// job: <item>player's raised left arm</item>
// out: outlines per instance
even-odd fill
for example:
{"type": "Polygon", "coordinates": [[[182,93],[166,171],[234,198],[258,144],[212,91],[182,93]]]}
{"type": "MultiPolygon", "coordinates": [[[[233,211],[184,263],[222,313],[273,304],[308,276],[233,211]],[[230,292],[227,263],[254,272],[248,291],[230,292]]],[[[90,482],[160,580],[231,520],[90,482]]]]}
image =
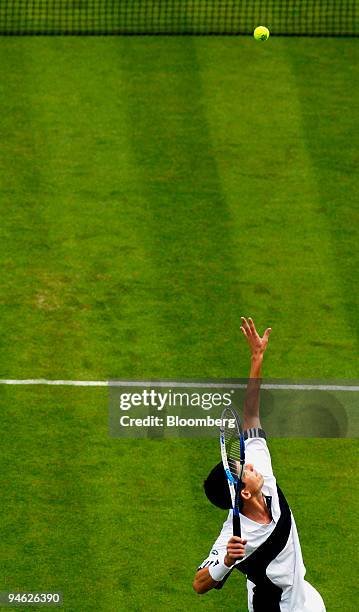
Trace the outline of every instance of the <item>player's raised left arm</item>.
{"type": "Polygon", "coordinates": [[[267,347],[271,327],[266,329],[262,337],[258,333],[252,318],[241,317],[242,323],[241,330],[246,338],[250,349],[251,357],[251,362],[250,371],[243,411],[243,430],[260,427],[260,417],[259,413],[260,395],[261,371],[264,353],[267,347]]]}

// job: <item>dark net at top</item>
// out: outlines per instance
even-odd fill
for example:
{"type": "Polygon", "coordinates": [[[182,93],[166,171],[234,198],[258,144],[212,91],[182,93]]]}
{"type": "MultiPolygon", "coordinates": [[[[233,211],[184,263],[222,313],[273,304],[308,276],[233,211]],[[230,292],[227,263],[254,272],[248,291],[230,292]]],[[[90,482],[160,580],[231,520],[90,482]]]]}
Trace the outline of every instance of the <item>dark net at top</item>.
{"type": "Polygon", "coordinates": [[[40,34],[81,34],[85,35],[108,34],[221,34],[235,35],[250,34],[257,25],[266,25],[274,35],[325,36],[358,36],[358,14],[359,0],[0,0],[0,35],[40,34]]]}

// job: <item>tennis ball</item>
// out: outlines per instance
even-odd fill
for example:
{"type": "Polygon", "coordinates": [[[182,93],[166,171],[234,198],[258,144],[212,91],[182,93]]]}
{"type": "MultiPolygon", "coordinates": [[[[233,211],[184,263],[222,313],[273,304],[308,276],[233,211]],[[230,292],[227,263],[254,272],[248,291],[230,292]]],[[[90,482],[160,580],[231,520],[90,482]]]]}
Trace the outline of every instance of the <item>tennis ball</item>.
{"type": "Polygon", "coordinates": [[[265,41],[269,38],[270,34],[270,33],[267,27],[263,26],[259,26],[257,27],[256,27],[253,34],[255,39],[258,41],[265,41]]]}

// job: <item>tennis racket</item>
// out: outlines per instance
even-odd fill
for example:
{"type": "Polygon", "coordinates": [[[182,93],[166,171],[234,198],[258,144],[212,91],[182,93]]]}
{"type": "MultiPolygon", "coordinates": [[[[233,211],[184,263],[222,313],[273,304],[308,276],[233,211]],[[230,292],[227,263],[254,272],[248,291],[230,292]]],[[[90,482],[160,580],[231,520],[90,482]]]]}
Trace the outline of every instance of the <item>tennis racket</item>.
{"type": "Polygon", "coordinates": [[[233,535],[241,537],[241,528],[239,506],[239,498],[241,489],[240,484],[244,468],[245,460],[245,451],[244,440],[239,416],[236,411],[231,408],[225,408],[222,413],[221,417],[220,438],[221,453],[223,466],[226,474],[232,503],[233,513],[233,535]]]}

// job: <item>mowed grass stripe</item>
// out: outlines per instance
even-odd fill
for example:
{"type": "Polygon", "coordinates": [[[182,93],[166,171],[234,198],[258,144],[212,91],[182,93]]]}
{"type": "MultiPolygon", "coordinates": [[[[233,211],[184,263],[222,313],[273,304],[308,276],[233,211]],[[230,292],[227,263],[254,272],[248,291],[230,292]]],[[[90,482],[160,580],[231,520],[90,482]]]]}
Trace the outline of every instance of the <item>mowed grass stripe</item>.
{"type": "Polygon", "coordinates": [[[301,122],[304,128],[305,144],[313,166],[319,198],[316,211],[320,216],[330,238],[333,265],[345,318],[354,342],[353,354],[358,354],[359,327],[357,314],[358,310],[358,254],[359,220],[356,202],[359,183],[357,173],[357,153],[359,145],[359,119],[357,111],[353,106],[353,100],[357,95],[358,89],[357,70],[358,60],[358,46],[351,40],[340,41],[334,40],[320,41],[317,45],[312,41],[300,41],[299,54],[294,45],[288,46],[288,54],[296,84],[301,108],[301,122]]]}
{"type": "MultiPolygon", "coordinates": [[[[67,391],[54,394],[43,389],[34,393],[23,390],[18,394],[4,394],[2,412],[6,432],[1,450],[3,504],[1,511],[2,566],[3,590],[58,590],[64,593],[64,610],[87,610],[110,609],[121,556],[118,552],[121,529],[121,502],[116,475],[120,473],[119,454],[112,448],[107,434],[106,415],[103,409],[103,390],[86,395],[67,391]]],[[[115,604],[120,608],[118,593],[115,604]]]]}
{"type": "MultiPolygon", "coordinates": [[[[315,102],[315,77],[307,82],[301,56],[307,44],[302,40],[277,39],[260,47],[249,39],[231,40],[226,44],[216,39],[209,50],[199,38],[196,42],[206,103],[206,111],[223,191],[232,215],[232,240],[237,248],[241,268],[240,285],[243,296],[242,310],[255,316],[256,320],[272,326],[271,347],[266,366],[269,375],[279,372],[285,376],[355,377],[354,360],[346,358],[356,352],[356,346],[352,331],[353,322],[345,318],[345,303],[350,304],[356,299],[355,282],[358,273],[351,268],[352,274],[344,288],[337,262],[341,260],[333,250],[331,232],[335,233],[333,222],[330,228],[320,209],[324,198],[319,186],[329,179],[325,164],[314,164],[309,143],[321,160],[327,157],[330,118],[341,105],[341,88],[331,89],[330,84],[332,71],[330,59],[325,60],[324,41],[311,42],[311,67],[320,61],[321,105],[326,108],[327,128],[321,133],[319,112],[316,132],[302,120],[302,108],[316,116],[318,112],[315,102]],[[297,61],[302,86],[298,90],[297,77],[292,64],[297,61]],[[227,66],[226,70],[219,71],[217,66],[227,66]],[[335,331],[340,320],[340,335],[335,331]]],[[[345,54],[340,61],[340,42],[328,41],[336,50],[336,69],[343,84],[350,77],[345,54]]],[[[347,167],[344,139],[334,127],[336,166],[347,167]]],[[[341,196],[351,207],[350,220],[355,216],[347,192],[341,196]]],[[[241,355],[241,375],[245,375],[244,346],[241,355]]],[[[350,183],[353,192],[354,178],[350,183]]],[[[350,232],[356,234],[354,227],[350,232]]]]}
{"type": "Polygon", "coordinates": [[[146,203],[148,264],[153,272],[152,292],[156,295],[158,320],[167,335],[164,357],[166,376],[210,376],[220,370],[227,373],[235,372],[236,362],[235,350],[239,335],[238,323],[242,300],[238,280],[241,275],[240,261],[232,243],[232,224],[217,168],[216,153],[213,148],[205,114],[206,99],[203,93],[193,38],[159,39],[146,39],[136,38],[128,40],[124,47],[119,47],[126,86],[122,94],[123,101],[127,97],[127,127],[146,203]]]}
{"type": "Polygon", "coordinates": [[[127,142],[126,120],[121,101],[121,92],[127,85],[121,81],[121,53],[118,47],[125,40],[91,39],[21,39],[14,48],[9,41],[3,44],[9,74],[3,85],[3,98],[7,119],[7,144],[2,162],[6,179],[4,198],[7,243],[3,251],[6,272],[4,317],[6,333],[4,340],[3,371],[26,375],[32,368],[41,376],[96,378],[133,377],[140,371],[153,374],[156,370],[154,355],[163,354],[160,329],[156,329],[157,303],[146,252],[142,245],[147,235],[146,204],[127,142]]]}

